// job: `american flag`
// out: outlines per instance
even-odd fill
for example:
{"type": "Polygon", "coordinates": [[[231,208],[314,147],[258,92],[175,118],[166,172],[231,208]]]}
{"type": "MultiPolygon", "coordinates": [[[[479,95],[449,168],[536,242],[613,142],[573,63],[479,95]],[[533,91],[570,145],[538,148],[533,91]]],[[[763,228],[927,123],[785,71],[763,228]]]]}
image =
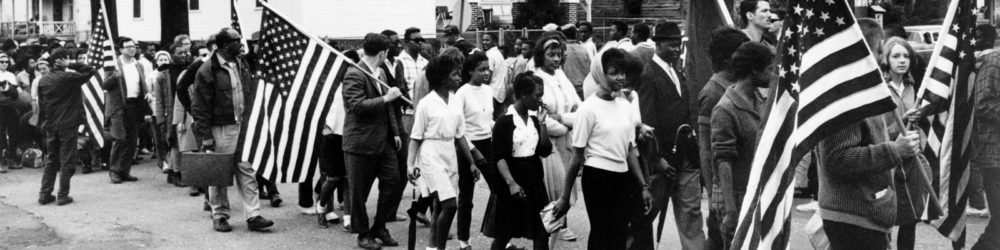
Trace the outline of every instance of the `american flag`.
{"type": "Polygon", "coordinates": [[[84,103],[86,114],[86,120],[85,129],[97,143],[99,147],[103,147],[105,139],[104,131],[105,113],[104,115],[105,100],[104,91],[102,87],[102,82],[104,78],[104,73],[114,70],[116,65],[116,57],[112,45],[104,11],[103,4],[98,10],[97,16],[92,25],[92,34],[90,44],[88,48],[87,59],[86,63],[96,69],[104,69],[95,74],[88,83],[81,86],[84,97],[84,103]]]}
{"type": "Polygon", "coordinates": [[[920,124],[928,139],[923,152],[938,176],[933,183],[943,207],[944,216],[931,223],[940,233],[956,242],[965,229],[966,216],[965,211],[968,196],[966,192],[969,177],[968,166],[968,137],[967,132],[971,131],[972,109],[973,104],[970,77],[975,68],[974,28],[976,24],[975,2],[971,0],[952,0],[932,55],[918,95],[922,97],[921,112],[929,117],[920,124]]]}
{"type": "Polygon", "coordinates": [[[752,165],[751,180],[748,184],[732,249],[784,249],[788,247],[793,190],[794,166],[816,145],[827,136],[846,126],[895,109],[890,90],[884,82],[877,62],[868,47],[846,0],[831,0],[819,1],[795,0],[788,3],[782,38],[784,42],[780,54],[779,84],[771,98],[773,102],[763,129],[752,165]]]}
{"type": "Polygon", "coordinates": [[[243,126],[239,152],[240,160],[248,162],[267,179],[284,183],[310,181],[318,168],[318,156],[316,152],[324,122],[332,106],[334,98],[333,94],[339,86],[350,64],[345,61],[346,57],[295,26],[265,3],[263,7],[260,42],[263,46],[258,59],[260,81],[253,102],[251,116],[243,126]]]}
{"type": "Polygon", "coordinates": [[[238,0],[231,0],[231,27],[238,32],[241,36],[241,44],[243,45],[243,49],[245,50],[249,49],[248,43],[242,31],[242,26],[240,22],[238,0]]]}

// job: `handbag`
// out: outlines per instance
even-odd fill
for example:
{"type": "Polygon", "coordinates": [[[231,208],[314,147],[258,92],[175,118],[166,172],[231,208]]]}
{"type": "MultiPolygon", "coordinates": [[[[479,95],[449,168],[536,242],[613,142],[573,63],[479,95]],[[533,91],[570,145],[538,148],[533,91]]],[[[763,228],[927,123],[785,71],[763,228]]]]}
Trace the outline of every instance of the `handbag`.
{"type": "Polygon", "coordinates": [[[235,154],[231,153],[215,153],[193,152],[182,152],[180,161],[175,167],[181,174],[181,182],[187,185],[201,187],[211,186],[226,187],[233,185],[234,168],[236,167],[235,154]]]}
{"type": "Polygon", "coordinates": [[[554,209],[557,202],[552,202],[544,207],[540,213],[541,220],[543,225],[548,233],[552,234],[562,229],[566,228],[566,221],[561,217],[556,217],[554,209]]]}

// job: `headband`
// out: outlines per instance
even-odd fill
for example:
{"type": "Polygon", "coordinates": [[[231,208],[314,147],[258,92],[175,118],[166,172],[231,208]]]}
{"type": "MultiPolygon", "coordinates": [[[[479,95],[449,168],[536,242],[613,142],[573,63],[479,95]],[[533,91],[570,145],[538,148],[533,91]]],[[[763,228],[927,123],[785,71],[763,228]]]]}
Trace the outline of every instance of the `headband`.
{"type": "Polygon", "coordinates": [[[543,48],[548,48],[549,45],[553,44],[557,44],[561,45],[561,41],[560,43],[558,39],[550,39],[544,43],[542,47],[543,48]]]}

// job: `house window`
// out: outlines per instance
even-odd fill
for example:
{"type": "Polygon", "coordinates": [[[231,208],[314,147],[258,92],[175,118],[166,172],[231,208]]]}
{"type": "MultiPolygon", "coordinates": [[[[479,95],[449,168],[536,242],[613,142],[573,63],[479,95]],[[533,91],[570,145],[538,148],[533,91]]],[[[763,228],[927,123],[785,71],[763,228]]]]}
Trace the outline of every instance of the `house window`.
{"type": "Polygon", "coordinates": [[[189,10],[194,11],[200,10],[200,1],[198,0],[189,0],[189,10]]]}
{"type": "Polygon", "coordinates": [[[141,11],[141,4],[142,0],[133,0],[133,18],[136,19],[140,19],[142,18],[141,11]]]}

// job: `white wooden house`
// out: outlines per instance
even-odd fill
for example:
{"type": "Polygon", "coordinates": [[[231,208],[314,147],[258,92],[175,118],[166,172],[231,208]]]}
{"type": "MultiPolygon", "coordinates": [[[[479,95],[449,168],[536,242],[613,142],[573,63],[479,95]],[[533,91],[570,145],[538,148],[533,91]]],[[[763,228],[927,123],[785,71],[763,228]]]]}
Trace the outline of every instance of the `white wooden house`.
{"type": "MultiPolygon", "coordinates": [[[[400,33],[408,27],[419,27],[425,33],[432,34],[434,30],[434,2],[426,0],[269,0],[268,3],[291,20],[318,37],[339,38],[359,38],[370,32],[379,32],[385,29],[393,29],[400,33]]],[[[120,35],[128,36],[141,41],[156,41],[160,39],[163,20],[169,20],[160,16],[160,0],[118,0],[117,5],[117,18],[120,35]]],[[[161,0],[163,1],[187,1],[189,26],[189,33],[194,40],[202,40],[230,25],[230,0],[161,0]]],[[[246,37],[259,30],[262,10],[254,0],[240,0],[239,5],[241,21],[246,37]]]]}

